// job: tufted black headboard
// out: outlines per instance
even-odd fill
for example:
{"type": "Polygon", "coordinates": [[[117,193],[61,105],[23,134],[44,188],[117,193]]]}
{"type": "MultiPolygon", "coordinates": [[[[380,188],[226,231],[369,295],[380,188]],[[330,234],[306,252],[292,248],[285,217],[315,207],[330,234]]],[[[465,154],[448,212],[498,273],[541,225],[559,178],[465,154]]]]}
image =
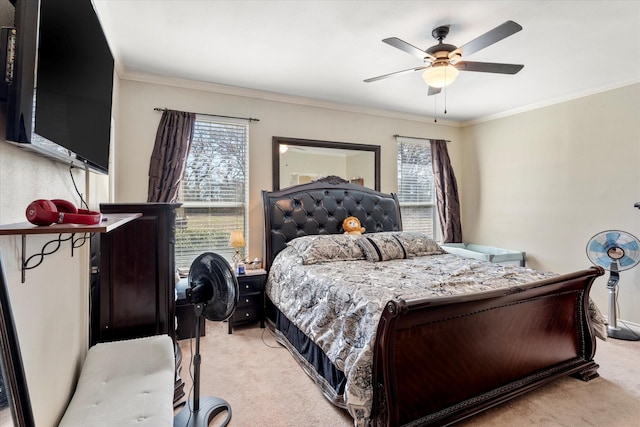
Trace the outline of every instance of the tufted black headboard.
{"type": "Polygon", "coordinates": [[[314,182],[295,186],[272,192],[262,191],[265,241],[264,254],[265,267],[268,271],[273,260],[278,253],[285,248],[288,241],[300,236],[322,234],[343,234],[342,223],[347,216],[356,216],[366,229],[366,233],[403,230],[398,200],[396,195],[383,193],[355,184],[336,182],[314,182]]]}

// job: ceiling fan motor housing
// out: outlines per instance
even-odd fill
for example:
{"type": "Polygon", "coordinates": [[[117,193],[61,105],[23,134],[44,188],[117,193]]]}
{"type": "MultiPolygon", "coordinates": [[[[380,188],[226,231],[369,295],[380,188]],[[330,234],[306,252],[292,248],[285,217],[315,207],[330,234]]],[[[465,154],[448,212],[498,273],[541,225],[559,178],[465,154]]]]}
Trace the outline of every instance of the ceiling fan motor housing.
{"type": "Polygon", "coordinates": [[[441,43],[447,36],[449,32],[450,28],[448,25],[444,25],[446,26],[441,26],[437,27],[432,30],[432,36],[441,43]]]}
{"type": "Polygon", "coordinates": [[[441,26],[436,28],[432,32],[432,36],[440,42],[436,45],[430,47],[424,52],[436,58],[435,62],[432,58],[428,57],[424,59],[433,63],[444,62],[451,60],[456,61],[461,58],[460,52],[453,54],[459,47],[449,44],[442,43],[443,41],[449,33],[449,26],[441,26]]]}
{"type": "Polygon", "coordinates": [[[449,59],[449,54],[457,49],[457,47],[453,45],[441,43],[431,47],[426,50],[426,53],[433,56],[438,59],[449,59]]]}

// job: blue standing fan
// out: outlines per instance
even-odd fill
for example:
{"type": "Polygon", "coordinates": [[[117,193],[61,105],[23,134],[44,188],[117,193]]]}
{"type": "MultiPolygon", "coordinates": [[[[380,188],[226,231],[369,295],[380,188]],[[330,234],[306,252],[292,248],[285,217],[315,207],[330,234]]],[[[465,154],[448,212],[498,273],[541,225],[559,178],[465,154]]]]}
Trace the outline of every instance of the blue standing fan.
{"type": "Polygon", "coordinates": [[[608,336],[613,338],[634,341],[640,340],[640,337],[628,329],[620,329],[617,324],[617,303],[619,272],[633,268],[640,263],[640,241],[634,236],[626,232],[618,230],[607,230],[599,233],[592,237],[587,245],[587,255],[591,262],[610,271],[610,276],[607,283],[608,295],[608,336]]]}

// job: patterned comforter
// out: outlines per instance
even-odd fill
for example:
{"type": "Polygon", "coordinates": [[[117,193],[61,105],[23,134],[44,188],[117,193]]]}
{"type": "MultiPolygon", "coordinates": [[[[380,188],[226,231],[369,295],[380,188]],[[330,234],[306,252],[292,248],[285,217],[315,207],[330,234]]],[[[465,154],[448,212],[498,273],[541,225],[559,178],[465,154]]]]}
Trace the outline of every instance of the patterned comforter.
{"type": "Polygon", "coordinates": [[[442,251],[435,242],[423,239],[420,235],[396,232],[392,233],[378,233],[373,243],[370,234],[356,237],[342,235],[328,236],[309,236],[293,240],[276,258],[270,270],[266,291],[270,299],[295,326],[320,347],[327,357],[346,377],[345,393],[340,396],[328,387],[322,387],[322,378],[315,378],[327,397],[337,405],[345,407],[353,417],[356,425],[368,425],[372,406],[372,380],[373,348],[377,327],[383,308],[388,301],[400,298],[407,300],[426,297],[438,297],[473,293],[516,286],[552,277],[557,274],[510,265],[493,263],[460,257],[442,251]]]}

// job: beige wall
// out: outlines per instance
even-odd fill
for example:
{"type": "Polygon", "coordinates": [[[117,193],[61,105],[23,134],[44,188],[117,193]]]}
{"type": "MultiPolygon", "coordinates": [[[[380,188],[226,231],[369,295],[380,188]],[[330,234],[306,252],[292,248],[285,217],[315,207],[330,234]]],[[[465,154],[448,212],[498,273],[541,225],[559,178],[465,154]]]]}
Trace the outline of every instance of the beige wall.
{"type": "MultiPolygon", "coordinates": [[[[88,345],[88,247],[83,247],[75,250],[72,258],[70,242],[63,243],[57,252],[46,257],[40,266],[26,272],[26,281],[22,284],[20,270],[22,245],[20,236],[2,236],[0,242],[12,307],[36,424],[44,426],[56,425],[75,386],[75,380],[88,345]]],[[[62,198],[78,202],[69,176],[68,167],[17,148],[0,141],[0,223],[5,224],[25,221],[24,210],[31,201],[41,198],[62,198]]],[[[26,236],[26,257],[39,253],[42,247],[57,235],[26,236]]],[[[77,170],[74,175],[79,187],[83,192],[85,186],[84,173],[77,170]]]]}
{"type": "MultiPolygon", "coordinates": [[[[1,236],[0,244],[15,322],[36,425],[41,426],[56,426],[74,389],[77,377],[88,347],[89,313],[89,252],[88,241],[84,246],[74,249],[72,257],[70,241],[64,242],[56,252],[45,257],[41,265],[25,273],[25,282],[21,283],[22,242],[20,236],[1,236]]],[[[2,141],[0,147],[0,225],[25,221],[25,209],[31,201],[41,198],[51,199],[60,198],[72,201],[79,206],[80,202],[72,183],[67,166],[17,148],[2,141]]],[[[93,210],[98,208],[96,200],[106,200],[106,177],[84,172],[76,169],[73,173],[77,186],[93,210]]],[[[27,258],[38,253],[51,240],[57,238],[57,234],[27,235],[25,250],[27,258]]],[[[30,264],[38,263],[37,257],[30,264]]],[[[48,251],[56,244],[47,246],[48,251]]]]}
{"type": "Polygon", "coordinates": [[[147,194],[149,160],[153,147],[154,140],[161,113],[154,111],[154,106],[194,112],[257,118],[261,121],[250,123],[249,174],[249,257],[262,257],[262,231],[261,190],[272,190],[271,160],[272,136],[381,145],[381,175],[381,190],[387,192],[396,191],[396,147],[394,134],[453,140],[450,146],[452,161],[455,167],[461,167],[459,143],[460,128],[435,123],[428,119],[419,120],[388,117],[362,112],[355,112],[291,102],[210,92],[207,85],[194,89],[128,80],[121,80],[121,89],[119,95],[120,122],[117,128],[116,159],[116,200],[122,202],[138,202],[146,200],[147,194]]]}
{"type": "MultiPolygon", "coordinates": [[[[610,229],[619,229],[640,237],[640,210],[633,208],[634,203],[640,201],[640,83],[505,118],[468,126],[463,129],[463,162],[464,178],[460,186],[463,211],[463,233],[466,241],[526,251],[529,266],[563,273],[584,268],[592,265],[586,255],[586,243],[598,232],[610,229]]],[[[619,298],[620,318],[640,326],[640,267],[621,273],[619,298]]],[[[592,296],[605,315],[607,310],[606,275],[594,284],[592,296]]]]}

